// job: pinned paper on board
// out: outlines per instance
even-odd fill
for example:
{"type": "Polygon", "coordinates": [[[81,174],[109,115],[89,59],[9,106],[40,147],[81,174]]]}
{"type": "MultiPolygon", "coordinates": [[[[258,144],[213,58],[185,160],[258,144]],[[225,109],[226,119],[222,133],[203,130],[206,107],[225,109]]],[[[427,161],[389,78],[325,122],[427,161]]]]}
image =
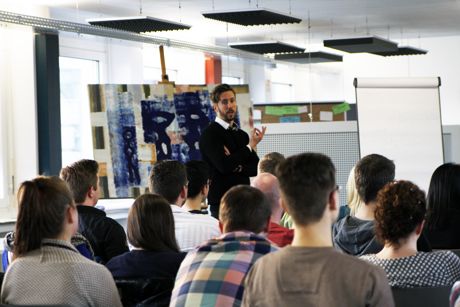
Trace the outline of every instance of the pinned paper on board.
{"type": "Polygon", "coordinates": [[[299,112],[299,107],[297,106],[266,106],[265,109],[265,114],[270,115],[282,116],[292,114],[298,114],[299,112]]]}
{"type": "Polygon", "coordinates": [[[308,113],[308,106],[301,106],[299,107],[298,108],[298,113],[308,113]]]}
{"type": "Polygon", "coordinates": [[[254,109],[253,114],[253,119],[256,120],[261,120],[262,118],[262,111],[257,109],[254,109]]]}
{"type": "Polygon", "coordinates": [[[350,110],[350,105],[347,103],[345,102],[338,105],[332,107],[332,111],[334,115],[340,114],[346,112],[350,110]]]}
{"type": "Polygon", "coordinates": [[[320,114],[320,121],[333,121],[333,112],[321,111],[320,114]]]}
{"type": "Polygon", "coordinates": [[[280,117],[280,123],[294,123],[301,122],[301,120],[300,116],[282,116],[284,117],[280,117]]]}

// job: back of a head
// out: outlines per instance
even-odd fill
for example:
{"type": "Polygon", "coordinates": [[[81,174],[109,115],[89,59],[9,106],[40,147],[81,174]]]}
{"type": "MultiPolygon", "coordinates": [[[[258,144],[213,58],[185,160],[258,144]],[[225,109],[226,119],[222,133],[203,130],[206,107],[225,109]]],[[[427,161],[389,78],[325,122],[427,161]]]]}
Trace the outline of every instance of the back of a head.
{"type": "Polygon", "coordinates": [[[430,229],[442,230],[447,229],[451,226],[449,216],[454,211],[460,212],[460,164],[447,163],[438,167],[434,172],[431,178],[427,198],[428,211],[427,226],[430,229]]]}
{"type": "Polygon", "coordinates": [[[272,213],[279,208],[279,199],[280,195],[279,184],[277,177],[269,173],[264,172],[259,174],[254,178],[253,178],[251,182],[251,186],[256,188],[263,192],[270,204],[272,213]]]}
{"type": "Polygon", "coordinates": [[[275,152],[271,152],[262,157],[258,164],[258,173],[269,173],[276,176],[276,169],[280,163],[284,161],[286,158],[281,153],[275,152]]]}
{"type": "Polygon", "coordinates": [[[60,178],[65,181],[68,185],[73,195],[74,199],[77,204],[85,201],[88,190],[92,187],[97,190],[97,176],[99,167],[97,162],[93,160],[84,159],[76,162],[68,166],[63,168],[60,173],[60,178]]]}
{"type": "Polygon", "coordinates": [[[234,187],[233,187],[225,193],[221,200],[219,216],[219,219],[223,225],[226,232],[239,231],[250,231],[254,233],[261,233],[266,227],[271,214],[271,209],[266,197],[260,190],[246,185],[239,185],[234,187]]]}
{"type": "Polygon", "coordinates": [[[151,194],[145,194],[138,197],[130,208],[127,221],[127,235],[129,243],[137,248],[154,251],[179,251],[175,236],[174,219],[170,205],[162,196],[151,194]]]}
{"type": "Polygon", "coordinates": [[[188,185],[188,194],[187,198],[194,198],[199,195],[202,188],[207,184],[210,177],[210,169],[208,165],[205,161],[195,160],[191,160],[185,164],[186,168],[187,176],[189,184],[188,185]]]}
{"type": "Polygon", "coordinates": [[[18,258],[28,252],[40,248],[42,239],[53,239],[58,237],[64,229],[66,213],[68,206],[75,206],[71,193],[66,183],[57,177],[38,177],[32,180],[23,182],[18,191],[18,212],[16,224],[14,244],[14,252],[18,258]]]}
{"type": "Polygon", "coordinates": [[[288,211],[295,223],[300,226],[305,226],[318,221],[322,218],[331,193],[336,188],[335,173],[335,168],[330,158],[320,153],[304,153],[287,158],[278,168],[277,173],[280,185],[282,199],[287,207],[288,211]]]}
{"type": "Polygon", "coordinates": [[[426,208],[425,193],[421,190],[416,185],[409,181],[398,181],[389,183],[380,190],[377,197],[377,206],[375,212],[375,228],[377,239],[383,244],[388,243],[396,247],[400,246],[401,239],[407,238],[425,218],[426,208]]]}
{"type": "Polygon", "coordinates": [[[178,198],[180,194],[182,188],[186,185],[187,181],[187,177],[186,170],[185,166],[180,162],[175,160],[162,160],[164,161],[159,161],[152,167],[149,178],[149,188],[152,193],[160,195],[166,199],[172,205],[178,198]]]}
{"type": "Polygon", "coordinates": [[[355,167],[355,181],[358,194],[365,204],[376,200],[377,194],[380,189],[388,183],[394,180],[395,176],[395,164],[387,158],[378,154],[370,154],[359,160],[355,167]]]}

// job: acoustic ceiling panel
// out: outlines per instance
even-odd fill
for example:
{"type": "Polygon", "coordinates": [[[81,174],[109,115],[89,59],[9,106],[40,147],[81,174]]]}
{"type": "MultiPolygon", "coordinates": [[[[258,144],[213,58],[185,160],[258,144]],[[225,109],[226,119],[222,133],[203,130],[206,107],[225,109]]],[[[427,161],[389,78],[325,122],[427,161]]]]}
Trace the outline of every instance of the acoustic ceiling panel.
{"type": "Polygon", "coordinates": [[[147,32],[169,31],[174,30],[179,30],[190,29],[191,26],[184,24],[169,21],[147,16],[136,16],[132,17],[109,18],[99,19],[92,19],[87,21],[92,25],[96,25],[104,27],[138,33],[147,32]]]}
{"type": "Polygon", "coordinates": [[[274,58],[275,60],[279,60],[297,63],[299,64],[303,64],[331,62],[342,62],[343,57],[342,56],[324,52],[303,52],[304,53],[277,54],[274,58]]]}
{"type": "Polygon", "coordinates": [[[204,17],[221,21],[226,22],[237,24],[245,26],[261,25],[280,24],[299,23],[303,20],[291,16],[265,9],[248,9],[244,10],[233,10],[219,11],[201,12],[204,17]]]}
{"type": "Polygon", "coordinates": [[[275,53],[273,54],[284,53],[303,52],[305,48],[302,48],[280,42],[274,42],[262,42],[240,43],[232,43],[228,45],[233,48],[238,49],[249,52],[261,54],[266,54],[275,53]]]}
{"type": "Polygon", "coordinates": [[[351,53],[355,53],[366,52],[370,53],[383,52],[394,52],[398,50],[397,44],[391,41],[387,40],[374,36],[370,37],[353,38],[343,39],[331,39],[323,41],[324,46],[351,53]]]}
{"type": "Polygon", "coordinates": [[[373,54],[384,56],[397,56],[416,55],[423,55],[427,53],[428,51],[421,49],[413,47],[407,46],[403,46],[405,47],[399,47],[397,51],[387,52],[374,52],[373,54]]]}

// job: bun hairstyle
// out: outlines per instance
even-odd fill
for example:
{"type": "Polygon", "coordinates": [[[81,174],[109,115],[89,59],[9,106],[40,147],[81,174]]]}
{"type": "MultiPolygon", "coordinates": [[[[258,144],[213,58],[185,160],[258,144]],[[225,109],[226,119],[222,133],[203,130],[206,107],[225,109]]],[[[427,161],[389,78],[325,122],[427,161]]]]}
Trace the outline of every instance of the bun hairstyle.
{"type": "Polygon", "coordinates": [[[230,85],[226,84],[221,84],[217,86],[216,86],[212,92],[211,95],[211,99],[213,103],[218,103],[220,99],[220,95],[225,92],[230,91],[231,91],[236,95],[235,91],[230,85]]]}
{"type": "Polygon", "coordinates": [[[409,181],[396,181],[386,185],[379,192],[377,196],[377,205],[375,213],[375,226],[377,239],[383,244],[388,243],[396,247],[401,246],[401,240],[407,238],[425,218],[426,212],[426,208],[425,193],[421,190],[416,185],[409,181]]]}
{"type": "Polygon", "coordinates": [[[14,244],[14,251],[15,257],[19,257],[30,251],[40,248],[42,240],[46,238],[52,239],[58,237],[64,229],[64,224],[66,213],[68,206],[76,207],[72,195],[66,183],[57,177],[38,177],[32,180],[23,182],[20,187],[18,193],[18,201],[19,207],[16,225],[14,244]]]}

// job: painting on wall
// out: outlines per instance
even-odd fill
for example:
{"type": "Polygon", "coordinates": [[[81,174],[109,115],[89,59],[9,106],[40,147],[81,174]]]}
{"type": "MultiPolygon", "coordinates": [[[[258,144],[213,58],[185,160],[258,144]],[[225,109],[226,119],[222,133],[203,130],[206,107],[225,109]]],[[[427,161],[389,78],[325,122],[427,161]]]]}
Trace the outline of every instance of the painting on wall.
{"type": "MultiPolygon", "coordinates": [[[[158,160],[173,159],[184,163],[190,160],[200,160],[199,139],[202,132],[215,117],[210,98],[210,93],[214,86],[177,85],[166,84],[150,85],[125,85],[109,84],[101,85],[89,85],[90,106],[94,156],[100,167],[99,175],[103,198],[112,198],[135,197],[148,191],[148,176],[152,165],[158,160]]],[[[242,129],[249,133],[253,126],[252,119],[252,106],[247,85],[235,86],[238,106],[237,122],[242,129]]]]}

